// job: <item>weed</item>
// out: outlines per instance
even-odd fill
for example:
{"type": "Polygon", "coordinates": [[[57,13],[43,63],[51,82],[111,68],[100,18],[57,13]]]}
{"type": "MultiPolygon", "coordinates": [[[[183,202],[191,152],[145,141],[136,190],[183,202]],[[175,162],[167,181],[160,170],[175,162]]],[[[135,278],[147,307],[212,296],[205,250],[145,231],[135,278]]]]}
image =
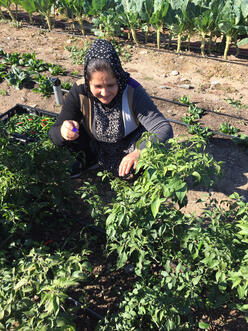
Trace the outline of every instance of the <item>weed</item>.
{"type": "Polygon", "coordinates": [[[0,95],[2,96],[6,96],[7,95],[7,91],[3,89],[0,89],[0,95]]]}
{"type": "Polygon", "coordinates": [[[225,122],[221,124],[219,129],[220,131],[220,132],[231,135],[236,135],[239,131],[239,129],[233,126],[229,123],[227,122],[225,122]]]}
{"type": "Polygon", "coordinates": [[[84,59],[87,52],[91,45],[91,43],[90,41],[86,41],[84,44],[83,48],[79,48],[76,46],[75,45],[71,46],[66,46],[65,49],[69,51],[71,53],[69,57],[71,58],[73,63],[76,64],[82,64],[84,63],[84,59]]]}
{"type": "Polygon", "coordinates": [[[242,104],[241,100],[239,99],[240,100],[236,100],[232,98],[228,98],[224,99],[227,103],[231,105],[235,108],[242,109],[240,108],[244,108],[247,109],[248,107],[248,105],[246,105],[242,104]]]}

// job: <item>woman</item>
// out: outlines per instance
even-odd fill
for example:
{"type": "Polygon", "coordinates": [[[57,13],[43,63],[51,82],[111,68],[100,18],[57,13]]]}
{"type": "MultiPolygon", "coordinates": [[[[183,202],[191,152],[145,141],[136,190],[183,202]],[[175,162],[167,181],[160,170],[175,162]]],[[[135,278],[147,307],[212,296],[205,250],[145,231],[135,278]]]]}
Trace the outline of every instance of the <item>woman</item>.
{"type": "MultiPolygon", "coordinates": [[[[145,147],[145,142],[141,143],[138,150],[136,144],[144,131],[148,131],[156,135],[160,142],[164,142],[173,136],[171,125],[158,110],[149,96],[139,83],[130,77],[128,73],[123,70],[118,56],[114,48],[108,41],[99,39],[95,42],[86,54],[84,68],[84,84],[80,81],[74,84],[65,100],[62,110],[55,123],[49,132],[49,136],[53,143],[59,146],[67,146],[73,151],[78,153],[78,161],[75,165],[80,165],[82,170],[88,168],[96,162],[105,169],[120,177],[126,176],[135,169],[140,155],[140,150],[145,147]],[[86,159],[83,158],[83,153],[86,159]]],[[[75,178],[81,172],[77,171],[71,176],[75,178]]]]}

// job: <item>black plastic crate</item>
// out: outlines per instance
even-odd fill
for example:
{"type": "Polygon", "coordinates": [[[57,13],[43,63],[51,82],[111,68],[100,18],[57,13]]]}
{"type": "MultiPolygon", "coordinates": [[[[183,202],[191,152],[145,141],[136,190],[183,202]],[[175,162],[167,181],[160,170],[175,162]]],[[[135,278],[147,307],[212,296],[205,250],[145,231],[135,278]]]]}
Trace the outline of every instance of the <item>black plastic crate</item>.
{"type": "MultiPolygon", "coordinates": [[[[51,117],[55,119],[59,115],[56,113],[52,112],[45,110],[44,110],[21,104],[16,104],[15,106],[4,113],[0,115],[0,121],[7,122],[11,117],[15,115],[30,114],[34,114],[40,116],[44,116],[51,117]]],[[[15,133],[11,133],[11,138],[18,141],[25,143],[36,141],[38,140],[36,139],[23,134],[15,133]]]]}
{"type": "Polygon", "coordinates": [[[15,106],[4,113],[2,114],[0,114],[0,120],[3,121],[8,121],[10,117],[11,117],[17,114],[21,115],[27,113],[31,114],[35,114],[41,116],[43,115],[52,117],[56,118],[58,115],[57,113],[52,112],[45,110],[44,110],[21,104],[16,104],[15,106]]]}

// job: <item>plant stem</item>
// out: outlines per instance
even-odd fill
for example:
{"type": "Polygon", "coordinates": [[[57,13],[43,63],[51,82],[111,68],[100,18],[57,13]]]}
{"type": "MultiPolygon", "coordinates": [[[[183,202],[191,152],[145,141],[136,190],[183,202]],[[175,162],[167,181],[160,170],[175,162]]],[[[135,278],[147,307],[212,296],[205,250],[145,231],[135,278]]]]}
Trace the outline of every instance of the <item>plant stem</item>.
{"type": "Polygon", "coordinates": [[[208,51],[210,55],[212,51],[213,36],[213,32],[211,31],[210,33],[208,47],[208,51]]]}
{"type": "Polygon", "coordinates": [[[79,17],[77,17],[81,32],[84,37],[85,35],[85,30],[83,24],[83,20],[81,16],[79,17]]]}
{"type": "Polygon", "coordinates": [[[0,17],[3,19],[5,19],[5,17],[1,9],[1,6],[0,9],[0,17]]]}
{"type": "Polygon", "coordinates": [[[15,22],[16,20],[10,8],[7,8],[7,11],[10,16],[12,21],[15,22]]]}
{"type": "Polygon", "coordinates": [[[191,48],[190,41],[191,43],[191,34],[189,34],[188,37],[188,52],[190,52],[191,48]]]}
{"type": "Polygon", "coordinates": [[[18,5],[16,2],[15,8],[15,12],[16,20],[18,19],[18,5]]]}
{"type": "Polygon", "coordinates": [[[224,58],[226,61],[227,57],[227,56],[230,45],[232,37],[230,35],[226,35],[226,41],[224,53],[224,58]]]}
{"type": "Polygon", "coordinates": [[[160,28],[162,27],[158,27],[157,30],[157,49],[160,49],[160,28]]]}
{"type": "Polygon", "coordinates": [[[172,34],[170,31],[169,36],[168,45],[168,49],[172,48],[171,47],[172,39],[172,34]]]}
{"type": "Polygon", "coordinates": [[[49,15],[46,15],[46,20],[48,27],[49,31],[53,30],[52,29],[51,19],[49,15]]]}
{"type": "Polygon", "coordinates": [[[175,52],[179,53],[181,49],[181,33],[179,33],[178,36],[177,47],[177,51],[175,52]]]}
{"type": "Polygon", "coordinates": [[[138,44],[139,46],[139,43],[137,37],[136,32],[134,28],[131,28],[131,32],[133,39],[137,46],[138,44]]]}
{"type": "Polygon", "coordinates": [[[33,21],[32,14],[33,13],[29,12],[28,11],[29,19],[30,24],[33,24],[33,21]]]}
{"type": "Polygon", "coordinates": [[[201,34],[201,54],[204,58],[205,54],[205,32],[202,31],[201,34]]]}
{"type": "Polygon", "coordinates": [[[73,16],[71,17],[73,28],[75,31],[76,29],[76,24],[73,16]]]}
{"type": "Polygon", "coordinates": [[[237,43],[237,34],[234,39],[234,41],[236,49],[235,57],[238,57],[240,53],[240,50],[237,43]]]}

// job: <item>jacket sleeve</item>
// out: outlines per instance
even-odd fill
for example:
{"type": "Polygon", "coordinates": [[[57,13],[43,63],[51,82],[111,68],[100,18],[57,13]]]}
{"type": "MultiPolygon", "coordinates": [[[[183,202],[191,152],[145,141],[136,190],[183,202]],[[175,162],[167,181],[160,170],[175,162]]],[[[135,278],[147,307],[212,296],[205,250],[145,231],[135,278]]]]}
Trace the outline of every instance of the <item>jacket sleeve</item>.
{"type": "MultiPolygon", "coordinates": [[[[160,142],[164,142],[169,139],[173,137],[173,131],[171,126],[169,122],[158,109],[151,98],[142,86],[138,86],[135,90],[134,94],[133,105],[133,110],[139,121],[144,128],[149,132],[156,135],[159,141],[160,142]]],[[[144,148],[147,142],[143,141],[140,145],[140,149],[144,148]]]]}
{"type": "Polygon", "coordinates": [[[54,144],[58,146],[62,146],[66,144],[66,140],[62,137],[61,132],[60,130],[62,125],[65,120],[74,120],[80,123],[82,119],[83,116],[80,109],[80,99],[79,95],[82,88],[82,85],[78,85],[75,83],[71,89],[65,100],[61,110],[61,112],[57,118],[54,124],[50,129],[48,133],[48,135],[51,140],[54,144]]]}

